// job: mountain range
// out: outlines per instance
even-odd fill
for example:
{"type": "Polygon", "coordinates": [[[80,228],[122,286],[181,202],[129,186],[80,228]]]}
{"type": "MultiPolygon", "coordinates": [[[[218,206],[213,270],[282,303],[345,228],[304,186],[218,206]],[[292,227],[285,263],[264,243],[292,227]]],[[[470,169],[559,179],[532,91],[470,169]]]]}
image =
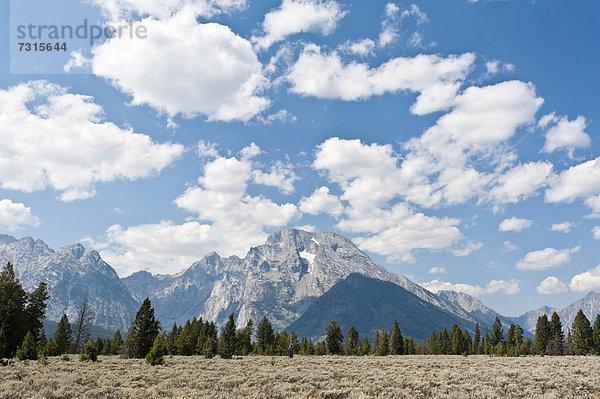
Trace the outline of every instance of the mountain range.
{"type": "MultiPolygon", "coordinates": [[[[210,253],[180,273],[172,275],[153,275],[143,270],[121,279],[110,265],[103,261],[99,253],[78,243],[53,251],[42,241],[27,237],[20,239],[0,234],[0,264],[14,263],[16,273],[25,289],[31,291],[42,281],[49,283],[51,296],[47,313],[48,320],[58,321],[64,312],[73,317],[84,299],[90,302],[95,313],[95,325],[110,329],[127,329],[142,299],[149,297],[164,328],[169,328],[173,322],[182,323],[193,317],[202,317],[223,326],[231,312],[235,313],[237,326],[244,325],[249,318],[257,320],[266,315],[276,329],[293,328],[302,335],[317,336],[331,320],[338,319],[342,327],[351,322],[367,331],[388,327],[390,317],[397,318],[405,334],[420,338],[428,337],[432,330],[450,326],[455,323],[471,331],[477,320],[483,330],[488,329],[497,315],[506,326],[516,321],[532,333],[538,316],[541,312],[552,314],[553,308],[543,308],[529,312],[517,318],[504,317],[469,295],[450,291],[430,292],[407,278],[391,272],[374,262],[348,239],[335,233],[310,233],[302,230],[290,229],[276,232],[268,237],[266,243],[250,249],[245,257],[222,257],[216,253],[210,253]]],[[[566,328],[570,325],[580,307],[592,321],[600,309],[600,294],[590,293],[583,299],[558,312],[566,328]]]]}

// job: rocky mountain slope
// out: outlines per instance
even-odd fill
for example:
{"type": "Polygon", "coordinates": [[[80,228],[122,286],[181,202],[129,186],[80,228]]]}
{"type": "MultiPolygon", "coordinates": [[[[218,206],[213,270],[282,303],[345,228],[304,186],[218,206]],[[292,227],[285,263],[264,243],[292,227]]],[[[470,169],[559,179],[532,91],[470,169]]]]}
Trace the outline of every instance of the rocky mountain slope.
{"type": "Polygon", "coordinates": [[[58,321],[65,312],[73,320],[79,306],[86,298],[90,303],[95,314],[94,324],[115,330],[127,328],[139,305],[121,281],[112,267],[102,260],[99,254],[94,250],[84,248],[81,244],[67,246],[57,251],[51,250],[42,240],[33,240],[30,236],[18,240],[10,236],[0,235],[0,264],[13,263],[16,274],[26,291],[33,291],[42,280],[49,284],[51,296],[46,314],[49,320],[58,321]]]}
{"type": "Polygon", "coordinates": [[[299,335],[318,339],[325,335],[327,325],[333,320],[337,320],[344,334],[352,324],[356,327],[362,337],[366,335],[372,339],[376,330],[381,328],[390,329],[394,320],[397,320],[402,333],[407,336],[411,336],[417,339],[425,339],[429,337],[434,329],[439,331],[444,328],[451,329],[453,324],[457,324],[463,329],[468,329],[473,335],[474,323],[421,299],[397,284],[372,278],[366,277],[360,274],[352,274],[339,282],[323,295],[314,301],[300,317],[289,326],[287,330],[293,330],[299,335]]]}
{"type": "Polygon", "coordinates": [[[146,272],[138,272],[122,280],[137,299],[150,297],[158,315],[165,326],[175,322],[181,323],[193,316],[201,316],[222,325],[232,311],[236,313],[237,325],[244,325],[249,318],[257,320],[266,314],[277,329],[285,328],[304,313],[310,304],[342,279],[353,273],[394,283],[406,289],[423,300],[467,319],[473,320],[464,310],[447,302],[404,277],[392,273],[374,262],[348,239],[334,233],[311,233],[304,231],[292,229],[277,232],[270,236],[265,244],[251,248],[244,259],[234,257],[224,258],[215,253],[209,254],[178,275],[162,275],[154,276],[146,272]]]}

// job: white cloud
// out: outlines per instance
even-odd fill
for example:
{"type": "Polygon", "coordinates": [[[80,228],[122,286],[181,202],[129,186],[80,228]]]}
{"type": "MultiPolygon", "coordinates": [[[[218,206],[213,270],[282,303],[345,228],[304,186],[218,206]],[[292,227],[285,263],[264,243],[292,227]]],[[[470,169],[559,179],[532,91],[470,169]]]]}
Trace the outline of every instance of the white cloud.
{"type": "Polygon", "coordinates": [[[279,161],[275,161],[268,172],[264,172],[261,170],[252,170],[252,177],[255,183],[278,188],[283,194],[290,194],[294,192],[294,182],[299,179],[294,172],[291,165],[279,161]]]}
{"type": "Polygon", "coordinates": [[[320,47],[310,44],[305,47],[296,62],[291,68],[287,77],[292,86],[289,91],[304,96],[313,96],[319,98],[352,101],[364,99],[377,95],[407,91],[420,93],[410,110],[415,114],[422,115],[449,108],[476,57],[470,53],[459,56],[452,55],[445,58],[434,55],[418,55],[413,58],[394,58],[375,68],[371,68],[365,63],[344,63],[337,52],[322,53],[320,47]]]}
{"type": "Polygon", "coordinates": [[[279,123],[293,123],[297,122],[297,117],[285,109],[281,109],[275,113],[269,115],[265,117],[259,116],[257,118],[260,122],[266,125],[270,125],[276,122],[279,123]]]}
{"type": "Polygon", "coordinates": [[[329,188],[325,186],[315,190],[309,197],[302,198],[299,203],[299,208],[302,212],[314,215],[322,213],[338,216],[342,214],[344,208],[338,197],[329,193],[329,188]]]}
{"type": "Polygon", "coordinates": [[[585,292],[600,289],[600,265],[580,274],[574,276],[571,280],[569,287],[572,291],[577,292],[585,292]]]}
{"type": "Polygon", "coordinates": [[[600,240],[600,226],[595,226],[592,230],[593,236],[595,240],[600,240]]]}
{"type": "Polygon", "coordinates": [[[446,274],[447,272],[446,268],[444,267],[433,267],[429,269],[428,273],[431,274],[446,274]]]}
{"type": "Polygon", "coordinates": [[[600,193],[600,157],[592,160],[573,166],[551,179],[550,186],[546,191],[545,196],[545,200],[550,203],[563,202],[572,202],[578,198],[587,198],[586,205],[590,206],[594,204],[592,196],[596,194],[600,193]]]}
{"type": "Polygon", "coordinates": [[[349,40],[337,48],[342,52],[363,57],[372,55],[375,47],[375,42],[370,39],[362,39],[355,42],[349,40]]]}
{"type": "MultiPolygon", "coordinates": [[[[419,25],[428,21],[427,15],[415,4],[411,4],[406,10],[402,10],[394,3],[391,2],[386,4],[383,17],[382,16],[381,30],[378,41],[379,47],[384,47],[396,41],[400,38],[400,30],[403,20],[407,18],[414,18],[418,26],[419,25]]],[[[420,36],[419,32],[414,32],[413,37],[416,35],[420,36]]],[[[420,44],[420,39],[417,43],[410,43],[413,45],[420,44]]]]}
{"type": "Polygon", "coordinates": [[[514,279],[509,281],[505,280],[492,280],[484,287],[477,285],[472,285],[461,283],[456,284],[437,280],[435,280],[421,284],[425,288],[435,294],[441,290],[447,290],[451,291],[462,292],[472,296],[478,296],[500,292],[501,292],[507,295],[512,295],[518,293],[520,290],[520,281],[514,279]]]}
{"type": "Polygon", "coordinates": [[[546,295],[551,295],[563,293],[567,292],[568,290],[567,286],[556,277],[549,277],[544,279],[536,289],[539,294],[546,295]]]}
{"type": "Polygon", "coordinates": [[[453,250],[452,253],[454,256],[461,257],[467,256],[469,255],[473,252],[479,250],[482,246],[483,248],[483,243],[475,241],[470,241],[462,248],[458,248],[453,250]]]}
{"type": "Polygon", "coordinates": [[[511,252],[517,249],[517,246],[513,244],[513,243],[509,241],[506,241],[503,243],[503,247],[505,251],[511,252]]]}
{"type": "Polygon", "coordinates": [[[40,226],[40,221],[37,216],[33,215],[30,208],[21,203],[15,203],[8,199],[2,199],[0,202],[0,228],[9,231],[14,231],[21,227],[27,226],[36,227],[40,226]]]}
{"type": "Polygon", "coordinates": [[[280,7],[266,14],[262,24],[263,36],[253,36],[252,39],[258,49],[265,49],[270,47],[274,43],[284,40],[289,36],[299,33],[313,32],[328,35],[334,31],[339,21],[346,13],[336,1],[330,0],[283,0],[280,7]]]}
{"type": "Polygon", "coordinates": [[[94,184],[101,182],[108,182],[123,179],[133,180],[149,177],[156,174],[180,157],[184,149],[179,144],[156,144],[147,135],[135,133],[131,128],[120,128],[113,123],[103,120],[101,107],[95,103],[93,97],[68,93],[65,88],[43,81],[30,81],[0,91],[0,184],[2,188],[30,192],[51,188],[60,192],[63,202],[95,196],[94,184]]]}
{"type": "Polygon", "coordinates": [[[506,232],[511,231],[517,233],[531,226],[534,223],[530,220],[513,217],[512,218],[503,220],[498,227],[498,231],[506,232]]]}
{"type": "Polygon", "coordinates": [[[530,252],[523,257],[517,264],[517,270],[545,270],[561,266],[570,262],[571,258],[571,254],[578,252],[581,248],[578,246],[570,249],[558,250],[554,248],[548,248],[541,250],[530,252]]]}
{"type": "Polygon", "coordinates": [[[247,185],[252,182],[255,163],[242,154],[255,154],[260,151],[255,144],[240,152],[240,158],[219,156],[205,164],[202,176],[198,177],[198,185],[190,187],[173,202],[180,208],[197,216],[182,224],[165,221],[154,224],[146,224],[124,228],[119,225],[111,226],[106,233],[106,239],[110,247],[101,254],[122,275],[144,268],[156,273],[174,273],[186,267],[193,261],[197,260],[209,252],[216,251],[223,256],[237,255],[244,256],[251,246],[262,244],[267,236],[264,230],[268,227],[282,227],[297,219],[300,215],[296,206],[289,203],[279,205],[264,196],[252,196],[247,193],[247,185]]]}
{"type": "Polygon", "coordinates": [[[134,27],[143,25],[147,30],[147,38],[143,39],[125,37],[111,39],[93,49],[92,67],[93,73],[104,78],[121,91],[131,96],[133,105],[146,104],[172,117],[179,114],[189,119],[201,114],[207,116],[208,120],[229,121],[238,120],[247,121],[268,107],[271,102],[260,94],[267,84],[262,67],[249,41],[235,34],[229,27],[215,23],[197,23],[195,13],[185,9],[167,19],[148,18],[134,23],[134,27]]]}
{"type": "Polygon", "coordinates": [[[540,189],[547,185],[548,180],[552,173],[553,165],[549,162],[538,161],[519,165],[510,169],[496,179],[497,185],[490,191],[489,196],[492,201],[497,204],[513,203],[517,203],[530,197],[537,195],[540,189]]]}
{"type": "Polygon", "coordinates": [[[551,226],[551,231],[561,232],[566,233],[570,233],[571,229],[574,225],[573,223],[569,222],[562,222],[560,223],[556,223],[551,226]]]}
{"type": "Polygon", "coordinates": [[[514,72],[515,68],[516,67],[512,64],[508,63],[504,63],[504,64],[497,60],[492,60],[490,61],[485,62],[486,72],[487,70],[486,75],[489,76],[496,74],[500,72],[514,72]]]}
{"type": "Polygon", "coordinates": [[[246,4],[245,0],[93,0],[91,1],[107,13],[110,18],[115,19],[128,19],[133,16],[137,15],[146,16],[151,16],[159,18],[166,18],[186,8],[200,16],[209,17],[222,13],[228,13],[246,8],[246,4]]]}
{"type": "Polygon", "coordinates": [[[590,136],[585,131],[587,124],[585,117],[579,116],[574,120],[570,121],[566,116],[558,117],[554,114],[550,114],[541,118],[538,125],[543,128],[547,127],[545,144],[542,151],[550,153],[562,149],[568,150],[571,155],[576,148],[588,148],[591,144],[590,136]]]}

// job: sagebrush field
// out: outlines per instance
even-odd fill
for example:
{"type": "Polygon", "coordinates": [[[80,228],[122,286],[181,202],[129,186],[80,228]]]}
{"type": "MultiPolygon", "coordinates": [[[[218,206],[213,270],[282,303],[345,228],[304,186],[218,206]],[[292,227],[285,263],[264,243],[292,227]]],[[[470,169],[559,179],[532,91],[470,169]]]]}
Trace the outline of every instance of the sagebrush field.
{"type": "Polygon", "coordinates": [[[480,356],[462,357],[458,356],[318,357],[273,358],[254,356],[225,360],[218,358],[182,357],[166,358],[165,366],[151,367],[142,360],[124,359],[117,357],[101,357],[98,363],[79,363],[72,355],[70,362],[51,357],[48,364],[15,362],[0,368],[0,398],[232,398],[437,398],[441,397],[458,398],[600,398],[600,359],[596,357],[533,357],[507,358],[480,356]]]}

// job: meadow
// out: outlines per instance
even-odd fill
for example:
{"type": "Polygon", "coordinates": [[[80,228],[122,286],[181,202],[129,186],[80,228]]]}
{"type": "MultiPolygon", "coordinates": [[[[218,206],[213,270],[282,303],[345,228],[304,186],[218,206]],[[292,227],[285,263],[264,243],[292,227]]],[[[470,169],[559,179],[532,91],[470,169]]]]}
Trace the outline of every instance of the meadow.
{"type": "Polygon", "coordinates": [[[180,357],[167,358],[164,366],[149,367],[143,360],[121,358],[114,356],[101,356],[98,363],[78,362],[73,355],[68,362],[57,357],[48,359],[48,364],[32,361],[27,363],[11,360],[9,364],[0,368],[0,398],[249,398],[523,398],[600,398],[600,357],[524,357],[516,358],[477,356],[397,356],[377,357],[297,356],[293,358],[257,356],[242,357],[226,360],[218,358],[180,357]]]}

